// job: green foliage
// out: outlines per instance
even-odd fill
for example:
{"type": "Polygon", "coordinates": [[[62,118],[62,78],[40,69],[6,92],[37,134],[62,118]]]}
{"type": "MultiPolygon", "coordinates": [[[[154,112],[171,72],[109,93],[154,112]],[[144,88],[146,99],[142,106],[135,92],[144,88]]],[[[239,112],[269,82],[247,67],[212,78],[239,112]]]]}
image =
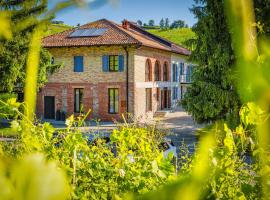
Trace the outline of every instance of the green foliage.
{"type": "Polygon", "coordinates": [[[149,19],[148,25],[151,26],[155,26],[155,21],[151,19],[150,21],[149,19]]]}
{"type": "Polygon", "coordinates": [[[193,46],[188,44],[188,41],[195,39],[196,39],[196,35],[191,29],[187,28],[182,28],[178,29],[170,29],[166,30],[152,29],[146,31],[149,31],[151,33],[169,40],[179,45],[192,49],[194,48],[194,44],[193,46]]]}
{"type": "Polygon", "coordinates": [[[12,118],[17,114],[16,111],[20,109],[21,105],[21,104],[17,102],[17,95],[13,93],[2,93],[4,94],[0,94],[0,118],[3,118],[8,119],[12,118]]]}
{"type": "MultiPolygon", "coordinates": [[[[49,23],[50,18],[41,20],[41,17],[45,12],[47,8],[47,0],[40,0],[38,1],[31,1],[31,3],[20,1],[13,2],[5,1],[1,1],[0,4],[1,10],[6,10],[9,14],[11,21],[11,30],[13,34],[12,39],[6,40],[0,38],[1,42],[0,51],[0,77],[1,75],[0,84],[0,91],[11,92],[14,90],[14,87],[23,87],[25,80],[25,74],[27,61],[26,61],[29,49],[30,42],[32,35],[34,29],[41,24],[49,23]]],[[[56,67],[50,63],[51,58],[49,54],[46,50],[42,48],[40,56],[40,62],[38,83],[38,87],[41,87],[47,80],[47,75],[52,69],[56,67]]]]}
{"type": "MultiPolygon", "coordinates": [[[[159,136],[154,129],[124,126],[112,133],[110,145],[106,144],[102,139],[97,139],[95,143],[89,145],[88,140],[78,127],[82,126],[86,116],[80,116],[76,119],[72,116],[66,121],[67,129],[60,131],[55,129],[48,123],[41,124],[34,120],[28,112],[34,109],[34,104],[30,101],[36,97],[35,91],[31,92],[31,87],[26,87],[28,107],[17,103],[13,98],[1,104],[16,112],[11,129],[18,134],[18,139],[11,143],[1,142],[0,149],[0,191],[2,199],[64,199],[68,198],[79,199],[180,199],[188,200],[209,199],[268,199],[270,192],[269,182],[270,178],[270,141],[269,137],[270,125],[269,113],[270,113],[269,77],[266,69],[269,65],[270,50],[268,45],[263,45],[258,53],[257,48],[256,33],[253,24],[251,1],[241,1],[229,0],[227,5],[229,10],[228,16],[233,32],[233,42],[234,50],[237,60],[237,68],[241,73],[237,75],[243,83],[238,85],[238,91],[241,97],[246,103],[241,108],[238,126],[232,130],[227,124],[222,121],[211,126],[201,138],[197,149],[193,156],[189,155],[187,148],[183,146],[179,169],[179,178],[175,177],[170,158],[164,160],[162,153],[158,150],[159,136]],[[244,155],[252,156],[252,163],[246,163],[244,155]],[[24,116],[19,109],[20,105],[26,107],[24,116]],[[259,73],[253,73],[254,65],[259,73]]],[[[35,42],[40,43],[40,30],[35,30],[32,38],[28,57],[27,84],[35,84],[35,79],[28,79],[37,75],[39,52],[39,45],[35,46],[35,42]]],[[[208,49],[216,56],[217,62],[213,57],[209,57],[209,66],[212,62],[219,67],[218,62],[230,64],[228,56],[216,42],[208,49]]],[[[231,42],[226,34],[211,33],[219,39],[227,39],[230,46],[231,42]]],[[[9,38],[8,31],[0,35],[9,38]]],[[[8,20],[0,17],[1,20],[8,24],[8,20]]],[[[222,13],[223,7],[216,7],[222,13]]],[[[224,85],[232,83],[225,80],[224,85]]],[[[210,106],[206,104],[207,109],[210,110],[210,106]]],[[[226,102],[220,97],[219,101],[226,102]]],[[[218,11],[215,16],[220,16],[218,11]]],[[[204,11],[196,14],[204,14],[204,11]]]]}
{"type": "MultiPolygon", "coordinates": [[[[150,191],[158,189],[161,185],[174,178],[175,169],[171,163],[171,158],[165,159],[159,150],[158,145],[160,140],[157,136],[155,131],[145,128],[127,127],[123,127],[119,130],[114,130],[111,136],[111,142],[108,146],[102,139],[97,138],[96,142],[89,145],[88,137],[84,137],[78,128],[73,128],[79,124],[83,124],[82,121],[76,121],[72,115],[67,121],[68,126],[64,131],[59,131],[54,135],[56,130],[50,125],[46,123],[34,125],[25,121],[14,121],[12,127],[15,132],[20,136],[18,141],[15,141],[13,145],[5,144],[2,148],[6,157],[13,156],[19,158],[26,154],[33,152],[43,153],[48,160],[57,160],[61,168],[64,169],[68,178],[68,182],[73,188],[72,196],[76,199],[111,199],[117,197],[121,197],[130,192],[140,195],[150,191]],[[29,127],[28,133],[24,133],[24,126],[29,127]]],[[[79,116],[79,120],[85,119],[85,116],[79,116]]]]}
{"type": "Polygon", "coordinates": [[[176,20],[171,24],[170,28],[173,28],[171,29],[176,28],[182,28],[186,27],[187,29],[188,25],[184,23],[186,22],[182,20],[176,20]]]}
{"type": "Polygon", "coordinates": [[[34,200],[38,199],[43,200],[62,200],[67,199],[69,192],[69,187],[67,183],[65,175],[62,170],[59,169],[56,162],[47,162],[42,154],[30,154],[32,155],[24,156],[21,160],[15,161],[1,159],[0,162],[0,191],[2,200],[18,199],[23,199],[34,200]]]}

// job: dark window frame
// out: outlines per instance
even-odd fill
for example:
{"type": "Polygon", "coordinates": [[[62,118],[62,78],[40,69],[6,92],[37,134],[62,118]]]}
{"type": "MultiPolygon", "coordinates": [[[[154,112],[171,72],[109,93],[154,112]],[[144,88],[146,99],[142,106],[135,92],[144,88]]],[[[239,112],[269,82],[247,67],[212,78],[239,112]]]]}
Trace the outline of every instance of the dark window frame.
{"type": "Polygon", "coordinates": [[[176,100],[178,97],[177,92],[178,94],[178,87],[174,87],[173,90],[173,100],[176,100]]]}
{"type": "Polygon", "coordinates": [[[119,112],[119,99],[120,97],[119,92],[119,88],[108,88],[108,113],[111,114],[118,114],[119,112]],[[113,90],[113,112],[111,112],[111,100],[110,97],[111,99],[110,91],[113,90]],[[115,91],[118,91],[118,98],[116,98],[116,94],[115,91]],[[116,110],[116,102],[118,102],[117,104],[118,106],[116,110]],[[117,113],[116,111],[117,109],[117,113]]]}
{"type": "Polygon", "coordinates": [[[51,65],[54,65],[55,63],[55,59],[53,55],[51,58],[51,65]]]}
{"type": "Polygon", "coordinates": [[[84,88],[74,88],[74,113],[78,113],[83,112],[83,103],[84,93],[83,95],[84,91],[84,88]],[[76,91],[79,90],[79,109],[78,111],[76,105],[77,101],[76,94],[77,94],[76,91]]]}
{"type": "Polygon", "coordinates": [[[166,63],[164,63],[163,68],[163,81],[167,81],[165,82],[169,81],[169,75],[168,64],[166,63]]]}
{"type": "Polygon", "coordinates": [[[160,100],[160,96],[161,92],[160,88],[157,88],[156,95],[156,100],[159,101],[160,100]]]}
{"type": "Polygon", "coordinates": [[[117,55],[109,55],[109,72],[119,72],[119,66],[120,68],[119,63],[119,56],[117,55]]]}
{"type": "Polygon", "coordinates": [[[173,64],[173,82],[177,82],[177,64],[173,64]]]}
{"type": "Polygon", "coordinates": [[[145,77],[145,81],[147,82],[151,82],[152,80],[152,74],[151,63],[150,62],[152,61],[148,60],[146,62],[145,77]]]}
{"type": "Polygon", "coordinates": [[[157,61],[156,61],[154,69],[154,80],[157,81],[161,81],[161,74],[160,63],[157,61]]]}
{"type": "Polygon", "coordinates": [[[152,105],[152,88],[146,88],[146,112],[151,112],[153,110],[152,105]],[[150,94],[148,94],[149,91],[150,94]],[[150,99],[147,98],[150,97],[150,99]],[[151,96],[148,96],[149,95],[151,96]]]}

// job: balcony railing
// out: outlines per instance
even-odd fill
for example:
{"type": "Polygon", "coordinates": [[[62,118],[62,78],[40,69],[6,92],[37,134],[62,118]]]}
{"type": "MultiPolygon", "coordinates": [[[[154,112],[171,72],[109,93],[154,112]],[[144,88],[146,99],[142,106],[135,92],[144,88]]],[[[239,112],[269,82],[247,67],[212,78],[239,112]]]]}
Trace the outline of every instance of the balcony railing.
{"type": "Polygon", "coordinates": [[[180,75],[180,79],[179,82],[182,83],[191,83],[192,82],[191,78],[191,74],[183,74],[185,75],[180,75]]]}

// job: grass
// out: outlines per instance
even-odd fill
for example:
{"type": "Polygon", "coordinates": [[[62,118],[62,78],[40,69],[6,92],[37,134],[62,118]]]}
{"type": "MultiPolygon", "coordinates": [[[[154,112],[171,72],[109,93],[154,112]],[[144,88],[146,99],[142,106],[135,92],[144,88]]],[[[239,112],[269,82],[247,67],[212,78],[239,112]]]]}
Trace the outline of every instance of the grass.
{"type": "Polygon", "coordinates": [[[47,36],[58,33],[62,32],[69,29],[73,28],[74,27],[64,24],[53,24],[49,25],[48,29],[45,35],[46,36],[47,36]]]}
{"type": "Polygon", "coordinates": [[[162,37],[175,43],[182,46],[187,47],[188,47],[186,43],[187,41],[191,39],[195,39],[196,38],[196,34],[189,28],[180,28],[178,29],[167,29],[169,30],[154,29],[146,30],[149,32],[158,36],[162,37]]]}

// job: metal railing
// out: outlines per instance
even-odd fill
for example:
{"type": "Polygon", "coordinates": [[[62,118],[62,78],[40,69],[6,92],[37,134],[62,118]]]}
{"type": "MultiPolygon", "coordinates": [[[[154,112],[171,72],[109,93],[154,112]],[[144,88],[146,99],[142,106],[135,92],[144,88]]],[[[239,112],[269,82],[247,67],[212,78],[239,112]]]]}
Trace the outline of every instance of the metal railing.
{"type": "Polygon", "coordinates": [[[184,75],[180,75],[179,80],[180,83],[191,83],[192,82],[191,75],[192,74],[182,74],[184,75]]]}

